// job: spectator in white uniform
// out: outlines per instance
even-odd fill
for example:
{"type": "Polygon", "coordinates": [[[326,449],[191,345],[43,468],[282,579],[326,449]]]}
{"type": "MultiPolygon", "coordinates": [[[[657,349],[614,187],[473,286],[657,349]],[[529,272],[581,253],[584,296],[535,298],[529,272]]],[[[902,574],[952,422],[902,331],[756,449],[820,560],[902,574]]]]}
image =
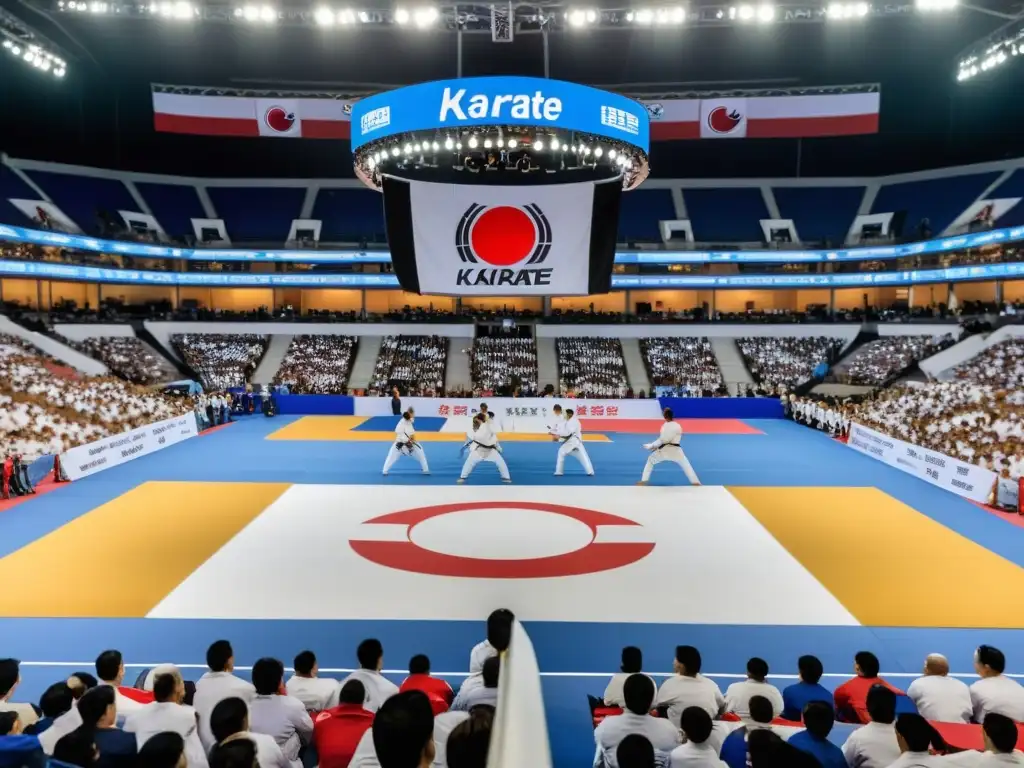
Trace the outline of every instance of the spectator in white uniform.
{"type": "Polygon", "coordinates": [[[82,724],[82,718],[72,699],[64,695],[64,691],[51,686],[43,698],[51,698],[50,705],[60,710],[59,714],[55,714],[52,718],[52,723],[43,732],[38,734],[40,744],[45,754],[53,755],[56,744],[63,736],[79,728],[82,724]],[[59,699],[55,703],[54,699],[59,699]]]}
{"type": "Polygon", "coordinates": [[[507,609],[496,609],[489,615],[486,625],[486,639],[475,646],[471,651],[469,669],[470,675],[462,685],[459,691],[468,691],[469,687],[483,685],[482,677],[483,665],[487,659],[493,656],[500,656],[510,645],[512,629],[515,618],[513,613],[507,609]]]}
{"type": "MultiPolygon", "coordinates": [[[[556,424],[552,434],[559,443],[554,476],[562,476],[564,471],[564,463],[567,456],[572,455],[580,462],[588,476],[594,476],[593,466],[583,442],[581,422],[576,418],[572,409],[565,409],[565,420],[556,424]]],[[[553,409],[557,418],[561,410],[560,406],[556,405],[553,409]]]]}
{"type": "Polygon", "coordinates": [[[197,714],[194,708],[183,704],[185,696],[184,682],[178,670],[174,669],[173,673],[162,674],[154,680],[154,702],[144,706],[128,716],[125,726],[125,731],[135,733],[140,750],[149,739],[161,733],[172,732],[179,734],[185,742],[185,750],[189,767],[202,768],[207,765],[207,757],[198,735],[198,723],[197,714]]]}
{"type": "Polygon", "coordinates": [[[748,660],[747,667],[747,679],[730,685],[725,694],[727,710],[747,720],[750,716],[749,701],[753,696],[762,696],[768,699],[772,704],[774,717],[778,717],[781,713],[784,706],[781,692],[766,680],[769,670],[767,662],[760,658],[755,657],[748,660]]]}
{"type": "MultiPolygon", "coordinates": [[[[218,746],[226,746],[227,742],[244,738],[249,740],[255,745],[258,768],[291,768],[291,764],[287,759],[273,737],[266,734],[252,732],[249,725],[248,706],[244,700],[238,697],[232,696],[219,701],[210,716],[211,730],[218,746]]],[[[211,753],[211,757],[217,752],[216,747],[211,753]]]]}
{"type": "Polygon", "coordinates": [[[854,731],[844,743],[842,749],[850,768],[886,768],[900,757],[900,748],[897,742],[895,729],[896,693],[882,685],[874,685],[869,691],[866,698],[866,706],[871,721],[854,731]]]}
{"type": "Polygon", "coordinates": [[[932,764],[938,768],[1019,768],[1024,765],[1024,754],[1016,749],[1019,733],[1017,724],[1009,718],[996,713],[990,713],[985,719],[982,729],[984,751],[968,750],[936,758],[932,764]]]}
{"type": "Polygon", "coordinates": [[[1014,680],[1004,675],[1005,665],[1005,656],[1000,650],[988,645],[981,645],[975,653],[975,670],[981,679],[969,686],[975,722],[983,722],[987,714],[995,712],[1006,716],[1017,722],[1024,722],[1024,688],[1014,680]]]}
{"type": "Polygon", "coordinates": [[[710,740],[713,730],[713,722],[709,714],[699,706],[685,708],[681,716],[681,729],[686,738],[685,742],[671,752],[671,768],[727,768],[727,764],[720,759],[716,747],[710,740]]]}
{"type": "Polygon", "coordinates": [[[904,713],[898,717],[895,727],[897,739],[901,754],[895,761],[891,763],[889,768],[928,768],[935,765],[936,758],[928,752],[933,744],[937,747],[945,746],[941,739],[927,720],[919,714],[911,713],[904,713]]]}
{"type": "Polygon", "coordinates": [[[391,468],[398,460],[403,455],[409,456],[417,460],[420,465],[423,474],[429,475],[429,469],[424,450],[415,437],[414,410],[411,408],[403,413],[395,429],[395,440],[390,447],[383,469],[382,475],[387,476],[391,468]]]}
{"type": "Polygon", "coordinates": [[[197,682],[193,704],[199,716],[199,733],[204,749],[209,750],[216,742],[210,726],[210,719],[215,706],[223,700],[232,697],[240,697],[247,705],[255,697],[255,689],[252,684],[234,675],[234,653],[230,642],[226,640],[218,640],[208,648],[206,660],[210,671],[205,673],[197,682]]]}
{"type": "Polygon", "coordinates": [[[338,705],[338,698],[340,687],[336,678],[318,678],[318,664],[315,654],[311,651],[307,650],[299,653],[293,661],[295,672],[286,685],[288,694],[300,700],[308,712],[319,712],[338,705]]]}
{"type": "Polygon", "coordinates": [[[620,671],[613,676],[607,685],[603,697],[604,703],[609,706],[624,707],[623,687],[626,679],[633,674],[642,673],[642,649],[632,646],[622,648],[620,671]]]}
{"type": "Polygon", "coordinates": [[[38,719],[35,709],[28,703],[17,703],[12,700],[17,688],[21,681],[19,661],[12,659],[0,659],[0,712],[12,711],[17,713],[21,722],[24,727],[34,724],[38,719]]]}
{"type": "Polygon", "coordinates": [[[668,706],[667,716],[670,722],[679,722],[683,710],[691,706],[698,706],[704,709],[712,718],[716,718],[725,711],[726,702],[717,684],[700,674],[702,662],[699,650],[692,646],[677,646],[673,663],[674,675],[663,682],[657,696],[657,706],[668,706]]]}
{"type": "Polygon", "coordinates": [[[933,652],[926,657],[924,667],[924,676],[913,681],[907,690],[907,695],[914,703],[919,713],[929,720],[941,722],[960,723],[970,723],[973,712],[970,690],[964,682],[949,675],[949,663],[945,656],[933,652]]]}
{"type": "Polygon", "coordinates": [[[606,717],[597,727],[594,732],[596,747],[594,766],[598,768],[603,764],[606,768],[618,768],[616,751],[619,744],[627,735],[636,733],[645,736],[651,743],[656,753],[661,755],[661,762],[680,742],[679,732],[669,720],[651,716],[650,712],[656,693],[655,686],[647,676],[635,673],[626,680],[624,686],[625,711],[622,715],[606,717]]]}
{"type": "Polygon", "coordinates": [[[373,639],[368,639],[361,642],[357,649],[357,658],[361,667],[340,682],[342,687],[349,680],[356,679],[363,683],[366,693],[366,700],[363,707],[369,711],[376,712],[386,700],[399,692],[398,686],[380,674],[383,667],[383,647],[379,640],[373,639]]]}
{"type": "Polygon", "coordinates": [[[508,468],[502,456],[493,420],[487,418],[478,413],[473,419],[473,430],[469,445],[469,452],[457,482],[461,485],[477,465],[482,462],[491,462],[497,466],[502,482],[511,483],[508,468]]]}
{"type": "Polygon", "coordinates": [[[460,689],[451,706],[452,711],[468,711],[477,706],[483,705],[497,707],[497,702],[499,675],[501,662],[499,656],[491,656],[484,661],[481,677],[483,685],[473,685],[464,690],[460,689]]]}
{"type": "Polygon", "coordinates": [[[299,754],[303,746],[311,742],[313,730],[313,722],[300,700],[287,694],[284,685],[284,667],[281,661],[271,658],[261,658],[254,665],[252,674],[256,695],[249,708],[250,728],[251,732],[267,734],[273,738],[293,768],[302,768],[302,761],[299,754]]]}
{"type": "Polygon", "coordinates": [[[657,440],[643,446],[651,452],[643,471],[642,478],[638,485],[646,485],[649,481],[653,469],[656,464],[668,461],[672,462],[680,466],[693,486],[701,483],[681,447],[682,428],[674,420],[674,415],[671,409],[667,408],[663,411],[664,422],[657,440]]]}
{"type": "Polygon", "coordinates": [[[119,690],[125,675],[125,668],[122,655],[118,650],[107,650],[100,654],[95,661],[95,668],[101,685],[110,685],[116,690],[116,708],[120,717],[126,717],[139,710],[146,705],[125,696],[119,690]]]}

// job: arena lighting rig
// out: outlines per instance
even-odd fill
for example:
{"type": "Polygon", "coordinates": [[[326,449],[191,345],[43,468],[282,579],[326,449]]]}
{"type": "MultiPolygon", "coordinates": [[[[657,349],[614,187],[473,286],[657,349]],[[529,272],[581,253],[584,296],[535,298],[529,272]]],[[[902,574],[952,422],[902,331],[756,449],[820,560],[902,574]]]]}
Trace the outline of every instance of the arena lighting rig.
{"type": "Polygon", "coordinates": [[[35,68],[40,72],[51,75],[56,78],[62,78],[66,75],[67,65],[65,58],[59,54],[59,49],[42,35],[15,16],[0,8],[0,55],[21,61],[25,66],[35,68]]]}

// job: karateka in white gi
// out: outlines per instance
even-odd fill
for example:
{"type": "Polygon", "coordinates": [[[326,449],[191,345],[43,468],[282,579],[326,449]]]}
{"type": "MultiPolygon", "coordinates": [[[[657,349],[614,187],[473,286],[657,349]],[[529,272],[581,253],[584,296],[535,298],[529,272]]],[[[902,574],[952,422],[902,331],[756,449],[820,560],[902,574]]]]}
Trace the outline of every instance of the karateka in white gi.
{"type": "Polygon", "coordinates": [[[477,413],[473,419],[473,427],[467,435],[467,440],[462,449],[469,448],[469,453],[463,466],[458,483],[463,484],[468,476],[478,464],[485,461],[493,463],[497,466],[502,482],[510,484],[511,480],[507,466],[501,454],[501,448],[493,420],[489,418],[483,413],[477,413]]]}
{"type": "Polygon", "coordinates": [[[701,485],[700,481],[687,458],[681,447],[682,428],[674,420],[672,409],[666,408],[663,412],[665,422],[660,429],[659,439],[643,446],[651,452],[643,471],[642,478],[638,485],[647,485],[654,466],[659,463],[667,461],[675,463],[681,467],[692,485],[701,485]]]}
{"type": "Polygon", "coordinates": [[[575,417],[573,409],[566,409],[564,419],[561,418],[562,414],[562,407],[556,404],[552,409],[556,420],[555,424],[550,427],[549,432],[555,441],[559,443],[554,476],[563,476],[565,457],[572,455],[580,462],[588,476],[594,476],[594,469],[582,439],[582,429],[579,419],[575,417]]]}
{"type": "Polygon", "coordinates": [[[395,439],[390,448],[383,469],[383,475],[387,476],[391,468],[402,455],[414,457],[421,466],[423,474],[430,474],[428,465],[424,450],[415,438],[414,412],[411,407],[408,411],[404,412],[395,429],[395,439]]]}

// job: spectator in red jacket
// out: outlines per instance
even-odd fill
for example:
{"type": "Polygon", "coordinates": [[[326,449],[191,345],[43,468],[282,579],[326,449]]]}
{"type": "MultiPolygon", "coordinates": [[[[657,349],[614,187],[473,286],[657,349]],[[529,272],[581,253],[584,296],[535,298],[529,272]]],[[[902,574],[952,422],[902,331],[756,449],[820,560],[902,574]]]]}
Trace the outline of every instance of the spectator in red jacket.
{"type": "Polygon", "coordinates": [[[879,661],[872,652],[862,651],[855,655],[855,672],[857,676],[835,688],[834,695],[837,717],[840,721],[856,723],[866,723],[871,721],[867,709],[867,694],[874,685],[884,686],[897,695],[904,695],[903,691],[893,686],[879,676],[879,661]]]}
{"type": "Polygon", "coordinates": [[[448,710],[454,697],[453,689],[446,681],[440,678],[435,678],[430,675],[430,659],[425,655],[419,654],[411,658],[409,665],[409,675],[400,686],[400,691],[419,690],[426,694],[430,700],[434,714],[438,715],[448,710]]]}
{"type": "Polygon", "coordinates": [[[350,680],[341,689],[339,696],[339,705],[322,712],[317,716],[314,726],[313,739],[318,755],[320,768],[347,768],[360,741],[367,730],[372,726],[374,714],[363,707],[366,694],[362,681],[350,680]]]}

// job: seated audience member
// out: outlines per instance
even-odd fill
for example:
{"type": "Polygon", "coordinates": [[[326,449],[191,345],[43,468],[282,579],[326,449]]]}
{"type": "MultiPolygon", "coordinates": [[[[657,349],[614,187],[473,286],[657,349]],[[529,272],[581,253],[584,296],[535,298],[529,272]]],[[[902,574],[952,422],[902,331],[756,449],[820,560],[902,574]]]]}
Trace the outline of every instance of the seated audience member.
{"type": "Polygon", "coordinates": [[[38,734],[40,744],[45,754],[52,755],[58,740],[81,726],[82,722],[81,714],[69,696],[66,684],[61,683],[53,686],[46,692],[50,694],[48,705],[48,709],[54,716],[46,728],[38,734]]]}
{"type": "Polygon", "coordinates": [[[491,656],[497,656],[508,649],[511,639],[512,628],[514,621],[514,614],[509,609],[497,609],[490,614],[487,620],[486,639],[474,647],[471,652],[469,671],[471,675],[479,675],[482,671],[484,661],[491,656]]]}
{"type": "Polygon", "coordinates": [[[886,768],[900,756],[900,749],[896,739],[895,727],[896,695],[891,689],[882,685],[875,685],[868,692],[866,701],[869,720],[864,726],[854,731],[843,744],[842,750],[849,768],[886,768]]]}
{"type": "MultiPolygon", "coordinates": [[[[139,752],[138,759],[138,764],[147,768],[188,768],[192,765],[187,761],[185,743],[179,734],[172,732],[164,732],[156,735],[149,739],[139,752]]],[[[252,768],[250,765],[245,768],[252,768]]]]}
{"type": "MultiPolygon", "coordinates": [[[[217,746],[223,746],[226,742],[244,738],[249,740],[255,745],[258,768],[291,768],[291,764],[286,758],[274,739],[269,735],[251,732],[249,727],[248,706],[241,697],[229,697],[218,702],[211,714],[210,721],[211,731],[217,746]]],[[[194,765],[190,757],[189,768],[194,765]]],[[[211,750],[211,756],[217,749],[211,750]]]]}
{"type": "Polygon", "coordinates": [[[935,765],[945,768],[987,768],[1024,766],[1024,754],[1016,750],[1016,745],[1019,739],[1019,731],[1016,723],[1008,717],[995,713],[985,716],[983,727],[984,752],[968,751],[953,754],[935,760],[935,765]]]}
{"type": "Polygon", "coordinates": [[[448,710],[454,697],[454,693],[450,685],[445,680],[430,676],[430,659],[425,655],[419,654],[411,658],[409,665],[409,675],[399,687],[399,691],[414,690],[420,690],[426,694],[431,701],[435,716],[448,710]]]}
{"type": "Polygon", "coordinates": [[[53,759],[63,763],[81,768],[89,768],[96,763],[99,753],[93,737],[95,732],[90,728],[80,727],[62,736],[56,743],[53,752],[53,759]]]}
{"type": "Polygon", "coordinates": [[[633,674],[642,673],[642,649],[632,646],[622,648],[620,672],[613,675],[607,686],[603,696],[604,703],[609,706],[624,707],[623,686],[626,679],[633,674]]]}
{"type": "Polygon", "coordinates": [[[38,718],[37,712],[32,705],[24,703],[16,703],[12,699],[21,680],[19,662],[14,659],[0,659],[0,712],[12,711],[18,714],[23,727],[27,727],[35,723],[38,718]]]}
{"type": "MultiPolygon", "coordinates": [[[[149,702],[139,700],[137,695],[145,693],[122,686],[125,670],[122,654],[116,650],[107,650],[100,654],[95,661],[97,676],[101,685],[109,686],[114,688],[118,715],[126,717],[139,710],[149,702]]],[[[151,697],[146,696],[151,701],[151,697]]]]}
{"type": "Polygon", "coordinates": [[[320,712],[336,705],[340,688],[337,680],[332,678],[318,678],[318,664],[314,652],[306,650],[296,656],[293,663],[295,671],[286,684],[287,693],[302,702],[306,710],[310,712],[320,712]]]}
{"type": "Polygon", "coordinates": [[[777,734],[767,729],[759,729],[750,733],[749,742],[749,767],[754,768],[819,768],[819,763],[812,755],[808,754],[789,744],[777,734]]]}
{"type": "Polygon", "coordinates": [[[879,661],[872,652],[862,651],[855,655],[855,677],[836,688],[834,695],[837,719],[845,722],[864,723],[868,722],[866,706],[866,694],[877,684],[888,688],[898,695],[904,694],[901,690],[891,685],[879,676],[879,661]]]}
{"type": "Polygon", "coordinates": [[[679,733],[669,720],[651,716],[650,712],[656,693],[655,686],[649,678],[641,674],[633,674],[624,683],[625,710],[623,714],[606,718],[595,728],[594,735],[598,757],[603,757],[606,768],[617,768],[616,751],[619,744],[627,735],[635,733],[645,736],[662,759],[680,743],[679,733]]]}
{"type": "Polygon", "coordinates": [[[656,768],[657,764],[653,747],[647,738],[638,734],[630,734],[621,741],[616,751],[616,757],[619,768],[656,768]]]}
{"type": "Polygon", "coordinates": [[[75,703],[72,689],[65,683],[57,683],[48,687],[40,699],[40,707],[43,716],[34,723],[24,729],[24,733],[39,735],[48,729],[58,717],[70,711],[75,703]]]}
{"type": "Polygon", "coordinates": [[[98,680],[92,675],[88,673],[79,671],[72,674],[68,679],[66,684],[70,688],[74,701],[80,700],[85,693],[98,685],[98,680]]]}
{"type": "Polygon", "coordinates": [[[173,732],[181,736],[184,741],[189,767],[206,766],[206,756],[198,734],[198,717],[194,708],[184,704],[185,690],[184,681],[176,668],[171,672],[158,676],[154,682],[154,703],[145,706],[130,714],[125,723],[124,730],[135,734],[140,749],[151,738],[160,733],[173,732]]]}
{"type": "Polygon", "coordinates": [[[815,757],[823,768],[847,768],[846,759],[841,749],[829,741],[828,737],[834,725],[834,714],[831,703],[827,701],[812,701],[807,704],[802,714],[805,730],[790,737],[787,743],[815,757]]]}
{"type": "MultiPolygon", "coordinates": [[[[709,714],[700,706],[692,706],[684,710],[681,716],[680,727],[687,740],[680,746],[675,748],[671,754],[671,768],[726,768],[726,764],[719,757],[718,750],[710,738],[713,732],[713,722],[709,714]]],[[[620,768],[626,768],[620,762],[620,768]]]]}
{"type": "Polygon", "coordinates": [[[762,659],[755,657],[749,660],[747,664],[747,679],[730,685],[725,694],[725,698],[727,710],[745,719],[749,717],[749,700],[754,696],[762,696],[768,699],[773,707],[774,716],[779,716],[784,708],[782,694],[776,687],[766,681],[769,669],[767,662],[762,659]]]}
{"type": "Polygon", "coordinates": [[[347,768],[361,739],[372,725],[374,714],[363,707],[365,699],[365,688],[359,680],[350,680],[341,688],[338,705],[322,712],[316,718],[313,734],[313,739],[319,759],[319,768],[347,768]]]}
{"type": "Polygon", "coordinates": [[[199,735],[204,748],[208,751],[216,742],[210,727],[210,720],[213,710],[220,701],[230,697],[240,697],[247,705],[255,697],[255,688],[251,683],[233,675],[234,665],[234,653],[230,642],[226,640],[218,640],[208,647],[206,661],[210,671],[203,674],[197,682],[193,704],[199,717],[199,735]]]}
{"type": "Polygon", "coordinates": [[[17,712],[11,711],[0,712],[0,736],[19,735],[23,733],[24,729],[17,712]]]}
{"type": "Polygon", "coordinates": [[[494,710],[486,706],[480,706],[471,710],[469,717],[453,729],[446,742],[445,755],[445,763],[448,768],[486,768],[494,717],[494,710]]]}
{"type": "MultiPolygon", "coordinates": [[[[745,718],[742,725],[731,732],[726,738],[722,745],[720,758],[732,768],[744,768],[748,763],[748,740],[749,734],[759,729],[774,729],[771,724],[774,717],[774,708],[772,703],[766,696],[752,696],[749,701],[749,717],[745,718]]],[[[788,729],[784,731],[780,728],[779,735],[792,733],[788,729]]]]}
{"type": "Polygon", "coordinates": [[[480,705],[468,711],[462,711],[450,710],[435,717],[433,734],[435,749],[434,768],[443,768],[447,765],[446,752],[447,740],[454,729],[467,720],[475,713],[485,712],[493,718],[495,707],[486,705],[480,705]]]}
{"type": "Polygon", "coordinates": [[[260,733],[272,736],[293,768],[303,768],[299,753],[303,746],[312,740],[313,722],[300,701],[284,692],[284,665],[279,660],[271,658],[260,658],[253,667],[252,678],[256,691],[256,696],[249,706],[250,731],[260,733]]]}
{"type": "Polygon", "coordinates": [[[43,751],[37,736],[23,733],[21,721],[17,713],[12,711],[0,712],[0,765],[4,768],[43,768],[47,763],[47,759],[43,751]]]}
{"type": "Polygon", "coordinates": [[[468,711],[477,706],[484,705],[493,707],[497,705],[499,674],[501,664],[499,656],[492,656],[484,661],[481,678],[483,686],[472,686],[467,691],[460,690],[451,707],[453,711],[468,711]]]}
{"type": "Polygon", "coordinates": [[[991,646],[983,645],[976,650],[974,667],[981,679],[973,683],[969,688],[971,697],[975,722],[983,723],[987,715],[993,712],[1004,715],[1019,723],[1024,721],[1024,688],[1019,683],[1003,674],[1005,667],[1005,656],[1000,650],[991,646]]]}
{"type": "Polygon", "coordinates": [[[222,743],[215,746],[209,755],[210,768],[260,768],[261,764],[258,759],[256,744],[249,739],[242,737],[228,739],[222,743]]]}
{"type": "Polygon", "coordinates": [[[83,725],[93,730],[95,742],[100,754],[99,758],[95,764],[96,768],[116,768],[135,765],[138,749],[135,735],[116,728],[117,716],[115,690],[109,686],[99,686],[86,693],[79,702],[78,709],[83,725]]]}
{"type": "Polygon", "coordinates": [[[914,703],[919,713],[929,720],[954,723],[970,723],[973,712],[970,690],[966,684],[957,678],[949,676],[949,666],[947,658],[940,654],[930,654],[925,658],[924,676],[913,681],[907,691],[907,695],[914,703]]]}
{"type": "Polygon", "coordinates": [[[657,696],[657,707],[668,706],[668,719],[673,722],[678,722],[683,710],[690,706],[699,706],[705,709],[712,718],[716,718],[725,711],[725,700],[717,684],[713,681],[700,675],[702,660],[698,649],[692,646],[678,646],[673,664],[674,675],[663,682],[657,696]]]}
{"type": "Polygon", "coordinates": [[[786,687],[783,691],[784,708],[782,714],[783,718],[793,721],[798,721],[807,704],[813,701],[825,701],[832,707],[833,698],[832,693],[818,683],[823,675],[823,665],[817,657],[810,655],[803,655],[798,660],[798,667],[800,682],[786,687]]]}
{"type": "MultiPolygon", "coordinates": [[[[433,737],[434,717],[428,697],[420,691],[406,691],[392,696],[383,702],[374,719],[372,727],[369,731],[371,745],[380,768],[429,768],[434,760],[435,752],[433,737]]],[[[355,757],[353,763],[354,768],[359,768],[355,757]]]]}
{"type": "Polygon", "coordinates": [[[363,685],[366,693],[365,708],[371,711],[377,711],[385,700],[398,692],[398,687],[380,673],[383,666],[383,648],[379,640],[373,639],[367,639],[360,643],[357,650],[357,658],[361,667],[342,681],[342,686],[350,680],[359,680],[363,685]]]}
{"type": "Polygon", "coordinates": [[[901,754],[895,761],[890,764],[890,768],[926,768],[933,765],[936,758],[930,754],[930,747],[934,744],[937,748],[945,746],[935,730],[924,717],[918,714],[904,713],[898,717],[895,727],[898,743],[901,754]]]}

